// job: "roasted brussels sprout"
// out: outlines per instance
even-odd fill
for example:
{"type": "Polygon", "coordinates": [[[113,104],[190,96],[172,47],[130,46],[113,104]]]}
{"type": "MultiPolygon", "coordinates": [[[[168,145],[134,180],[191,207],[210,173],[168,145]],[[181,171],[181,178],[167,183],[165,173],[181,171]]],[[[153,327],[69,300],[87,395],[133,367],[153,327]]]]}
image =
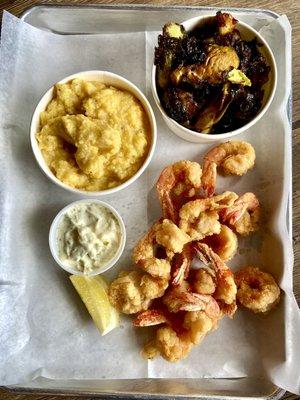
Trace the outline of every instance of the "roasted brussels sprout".
{"type": "Polygon", "coordinates": [[[263,98],[263,91],[253,91],[253,88],[247,87],[242,87],[239,85],[235,85],[233,96],[234,97],[227,110],[223,117],[219,121],[213,128],[210,133],[226,132],[227,131],[239,128],[239,127],[244,125],[257,115],[261,106],[261,102],[263,98]]]}
{"type": "Polygon", "coordinates": [[[205,61],[206,57],[206,46],[201,42],[194,37],[185,36],[182,41],[180,50],[178,52],[173,66],[176,67],[184,65],[191,65],[197,63],[201,64],[205,61]]]}
{"type": "Polygon", "coordinates": [[[163,28],[163,34],[158,36],[158,47],[155,48],[154,62],[157,67],[157,76],[158,84],[162,89],[168,86],[170,72],[173,65],[174,60],[181,48],[181,42],[185,35],[184,28],[180,25],[176,23],[167,23],[163,28]]]}
{"type": "Polygon", "coordinates": [[[211,84],[217,84],[224,81],[224,72],[229,72],[233,68],[238,68],[239,64],[239,59],[234,49],[230,47],[224,46],[211,45],[208,49],[207,57],[204,63],[200,64],[195,64],[188,66],[183,66],[178,68],[173,71],[171,77],[173,84],[178,85],[183,80],[189,83],[200,84],[205,80],[211,84]]]}
{"type": "Polygon", "coordinates": [[[241,59],[241,69],[249,78],[254,86],[261,88],[268,80],[270,68],[267,64],[265,59],[258,49],[260,46],[255,39],[249,42],[244,41],[237,44],[236,50],[239,55],[241,59]]]}
{"type": "Polygon", "coordinates": [[[172,87],[166,90],[163,97],[163,103],[167,111],[171,117],[178,122],[184,125],[189,125],[199,110],[199,106],[193,97],[192,93],[176,88],[172,87]]]}
{"type": "Polygon", "coordinates": [[[221,35],[225,35],[233,32],[238,21],[230,14],[227,13],[217,12],[216,17],[215,17],[219,32],[221,35]]]}
{"type": "Polygon", "coordinates": [[[258,113],[261,106],[264,92],[263,86],[268,80],[270,70],[256,40],[247,41],[242,39],[237,26],[238,21],[231,15],[227,13],[218,12],[215,17],[210,18],[207,22],[187,33],[182,25],[170,22],[163,27],[163,32],[158,38],[158,45],[155,49],[155,57],[157,90],[163,106],[169,116],[188,128],[201,132],[214,134],[220,132],[227,132],[240,127],[247,123],[258,113]]]}
{"type": "Polygon", "coordinates": [[[238,96],[236,97],[235,101],[232,106],[232,111],[238,120],[245,122],[251,119],[258,113],[263,96],[263,91],[258,91],[252,92],[246,89],[239,92],[238,96]]]}
{"type": "Polygon", "coordinates": [[[233,99],[232,93],[230,91],[230,83],[227,82],[223,85],[222,92],[215,98],[211,100],[205,108],[200,114],[194,126],[196,131],[204,133],[209,133],[214,125],[221,119],[227,110],[230,104],[233,99]]]}
{"type": "Polygon", "coordinates": [[[167,36],[171,38],[183,39],[186,33],[184,27],[177,23],[172,22],[165,24],[163,28],[163,36],[167,36]]]}

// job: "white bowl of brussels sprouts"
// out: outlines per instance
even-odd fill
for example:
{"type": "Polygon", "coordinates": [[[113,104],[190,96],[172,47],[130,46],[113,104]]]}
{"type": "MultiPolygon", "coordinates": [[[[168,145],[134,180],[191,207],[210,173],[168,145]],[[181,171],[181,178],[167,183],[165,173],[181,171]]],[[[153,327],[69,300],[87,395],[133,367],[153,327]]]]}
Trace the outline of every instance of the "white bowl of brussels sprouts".
{"type": "Polygon", "coordinates": [[[176,135],[190,142],[205,143],[227,139],[244,132],[260,120],[269,107],[273,99],[277,82],[277,71],[274,56],[269,46],[262,36],[254,29],[245,23],[238,21],[229,14],[220,12],[215,16],[201,16],[188,19],[180,24],[174,23],[169,23],[165,25],[156,47],[152,72],[152,92],[156,103],[167,125],[176,135]]]}

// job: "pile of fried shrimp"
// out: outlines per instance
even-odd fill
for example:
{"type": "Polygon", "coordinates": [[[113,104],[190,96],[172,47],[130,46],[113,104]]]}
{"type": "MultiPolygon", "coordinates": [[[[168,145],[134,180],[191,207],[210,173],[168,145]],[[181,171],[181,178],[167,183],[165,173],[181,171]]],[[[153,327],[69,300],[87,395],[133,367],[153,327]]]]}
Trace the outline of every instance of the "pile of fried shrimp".
{"type": "Polygon", "coordinates": [[[226,263],[233,258],[237,251],[239,235],[245,236],[253,233],[259,228],[260,204],[255,194],[249,192],[241,195],[228,191],[219,194],[215,194],[218,169],[226,174],[243,175],[253,168],[255,163],[255,151],[251,144],[241,141],[229,141],[213,148],[205,155],[202,169],[199,163],[185,160],[166,167],[162,172],[156,184],[157,193],[162,209],[162,216],[137,243],[133,251],[133,261],[137,269],[122,272],[109,286],[109,298],[112,305],[124,314],[136,314],[132,324],[136,327],[154,326],[154,336],[143,348],[142,355],[150,359],[159,354],[168,361],[174,362],[186,357],[193,346],[199,344],[208,334],[216,329],[220,320],[224,316],[233,317],[239,304],[256,313],[267,313],[280,301],[280,289],[272,275],[253,266],[244,267],[233,273],[226,263]],[[200,260],[202,267],[197,269],[191,267],[194,258],[200,260]]]}

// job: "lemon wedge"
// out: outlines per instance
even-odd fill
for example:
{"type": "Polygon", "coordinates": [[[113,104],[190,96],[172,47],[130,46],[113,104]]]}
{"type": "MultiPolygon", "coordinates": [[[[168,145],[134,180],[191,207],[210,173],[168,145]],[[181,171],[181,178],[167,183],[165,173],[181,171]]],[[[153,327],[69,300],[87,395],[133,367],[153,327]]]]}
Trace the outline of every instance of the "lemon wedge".
{"type": "Polygon", "coordinates": [[[107,292],[108,290],[108,284],[100,275],[91,277],[75,275],[71,275],[70,280],[84,303],[88,311],[95,323],[102,336],[103,336],[115,328],[119,326],[119,315],[115,308],[110,304],[107,292]]]}

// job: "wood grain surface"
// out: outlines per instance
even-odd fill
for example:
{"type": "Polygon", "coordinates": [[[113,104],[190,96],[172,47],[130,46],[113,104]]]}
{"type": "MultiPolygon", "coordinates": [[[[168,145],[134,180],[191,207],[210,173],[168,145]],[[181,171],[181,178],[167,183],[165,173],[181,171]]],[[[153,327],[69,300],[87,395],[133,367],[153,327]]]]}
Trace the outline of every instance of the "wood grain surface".
{"type": "MultiPolygon", "coordinates": [[[[239,0],[235,1],[227,0],[185,0],[181,1],[163,0],[155,0],[151,1],[145,0],[122,0],[118,1],[110,0],[85,0],[59,1],[13,0],[0,0],[0,11],[7,10],[18,17],[23,11],[31,6],[39,4],[123,4],[135,4],[178,5],[186,5],[223,7],[245,7],[262,8],[271,10],[281,14],[286,14],[292,26],[293,33],[293,240],[295,260],[294,275],[294,291],[299,305],[300,302],[300,270],[299,266],[300,260],[300,0],[239,0]]],[[[0,388],[0,400],[57,400],[63,398],[59,396],[29,395],[11,393],[5,390],[0,388]]],[[[287,393],[283,398],[293,400],[300,399],[300,396],[298,396],[287,393]]],[[[77,398],[69,395],[67,398],[74,400],[77,398]]]]}

